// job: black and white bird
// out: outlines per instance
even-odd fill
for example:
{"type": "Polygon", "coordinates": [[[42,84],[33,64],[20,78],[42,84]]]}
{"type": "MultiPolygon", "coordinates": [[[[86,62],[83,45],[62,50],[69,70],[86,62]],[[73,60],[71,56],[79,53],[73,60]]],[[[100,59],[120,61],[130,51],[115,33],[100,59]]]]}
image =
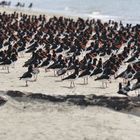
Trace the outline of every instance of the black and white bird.
{"type": "Polygon", "coordinates": [[[84,84],[88,84],[88,79],[91,74],[92,72],[93,74],[94,69],[91,64],[88,64],[87,70],[86,68],[83,72],[82,70],[82,72],[79,76],[80,79],[80,77],[84,79],[84,84]]]}
{"type": "Polygon", "coordinates": [[[34,64],[34,66],[32,70],[33,78],[34,76],[34,81],[37,81],[38,77],[38,75],[40,72],[39,67],[38,69],[37,64],[34,64]]]}
{"type": "Polygon", "coordinates": [[[134,91],[135,90],[136,95],[138,93],[139,96],[140,92],[140,76],[139,78],[138,76],[137,81],[136,83],[132,85],[131,91],[134,91]]]}
{"type": "Polygon", "coordinates": [[[62,80],[63,79],[67,71],[67,68],[62,68],[57,71],[57,76],[59,77],[60,75],[62,80]]]}
{"type": "Polygon", "coordinates": [[[43,60],[39,66],[39,68],[44,68],[45,70],[46,73],[48,67],[51,65],[52,65],[53,62],[51,60],[51,54],[49,54],[47,58],[44,60],[43,60]]]}
{"type": "Polygon", "coordinates": [[[53,69],[54,73],[54,76],[58,75],[57,74],[57,72],[58,70],[63,68],[66,67],[66,64],[63,58],[62,59],[62,55],[59,55],[58,58],[53,64],[48,67],[48,69],[53,69]]]}
{"type": "Polygon", "coordinates": [[[20,78],[20,80],[25,80],[26,86],[25,84],[26,88],[28,86],[28,82],[31,81],[31,80],[33,76],[32,71],[33,73],[33,66],[31,64],[28,68],[28,71],[23,74],[20,78]]]}
{"type": "Polygon", "coordinates": [[[70,81],[70,88],[76,87],[75,86],[75,85],[74,81],[78,78],[79,74],[79,65],[77,65],[76,67],[75,65],[75,69],[74,73],[63,79],[62,80],[62,81],[66,80],[70,81]]]}
{"type": "Polygon", "coordinates": [[[115,79],[119,78],[119,77],[123,78],[123,82],[125,83],[127,79],[131,79],[135,73],[135,71],[132,67],[131,65],[128,65],[126,70],[125,70],[115,77],[115,79]]]}
{"type": "Polygon", "coordinates": [[[131,89],[130,85],[131,87],[130,82],[129,80],[127,84],[127,85],[123,87],[121,82],[120,84],[119,82],[119,89],[117,93],[120,94],[128,96],[128,93],[131,89]]]}
{"type": "Polygon", "coordinates": [[[3,66],[6,70],[7,68],[7,72],[10,73],[9,69],[11,64],[12,64],[12,60],[8,57],[6,58],[5,59],[2,63],[1,61],[0,65],[3,66]]]}
{"type": "Polygon", "coordinates": [[[100,80],[102,81],[102,86],[103,88],[107,88],[107,86],[108,82],[112,82],[110,81],[111,71],[111,67],[108,67],[104,69],[102,74],[100,75],[102,76],[100,76],[95,79],[95,81],[100,80]],[[104,85],[105,85],[105,86],[104,87],[104,85]]]}

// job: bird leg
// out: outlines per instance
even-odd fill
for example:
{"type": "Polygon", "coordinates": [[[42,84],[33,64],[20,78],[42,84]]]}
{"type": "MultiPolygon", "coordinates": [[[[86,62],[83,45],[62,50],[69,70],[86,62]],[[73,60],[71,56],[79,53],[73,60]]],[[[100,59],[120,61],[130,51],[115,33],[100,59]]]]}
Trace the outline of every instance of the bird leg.
{"type": "Polygon", "coordinates": [[[34,77],[34,81],[37,81],[37,74],[35,74],[34,77]]]}
{"type": "Polygon", "coordinates": [[[87,76],[86,81],[87,79],[86,84],[88,84],[88,77],[87,76]]]}
{"type": "Polygon", "coordinates": [[[73,87],[75,87],[75,84],[73,80],[73,87]]]}
{"type": "Polygon", "coordinates": [[[48,72],[47,68],[45,68],[45,72],[48,72]]]}
{"type": "Polygon", "coordinates": [[[106,89],[107,87],[107,81],[105,83],[106,85],[106,89]]]}
{"type": "Polygon", "coordinates": [[[5,66],[3,66],[2,69],[3,71],[5,68],[5,66]]]}
{"type": "Polygon", "coordinates": [[[54,69],[54,77],[56,77],[56,71],[54,69]]]}
{"type": "Polygon", "coordinates": [[[116,76],[117,78],[117,74],[115,72],[114,76],[114,80],[116,76]]]}
{"type": "Polygon", "coordinates": [[[72,88],[72,80],[70,83],[70,88],[72,88]]]}
{"type": "Polygon", "coordinates": [[[12,67],[13,68],[15,68],[15,62],[13,62],[12,67]]]}
{"type": "Polygon", "coordinates": [[[10,73],[9,68],[9,66],[7,66],[7,70],[9,74],[10,73]]]}
{"type": "Polygon", "coordinates": [[[25,53],[21,52],[21,58],[24,58],[24,54],[25,53]]]}
{"type": "Polygon", "coordinates": [[[37,81],[37,74],[35,74],[34,77],[34,81],[37,81]]]}
{"type": "Polygon", "coordinates": [[[140,90],[138,88],[138,95],[139,97],[140,90]]]}
{"type": "Polygon", "coordinates": [[[125,83],[125,79],[123,77],[123,85],[125,83]]]}
{"type": "Polygon", "coordinates": [[[61,81],[64,77],[64,74],[62,75],[61,76],[61,81]]]}
{"type": "Polygon", "coordinates": [[[102,80],[102,86],[104,89],[104,82],[102,80]]]}
{"type": "Polygon", "coordinates": [[[111,83],[111,78],[109,78],[109,83],[111,83]]]}
{"type": "Polygon", "coordinates": [[[26,85],[24,86],[28,87],[28,84],[26,79],[26,85]]]}
{"type": "Polygon", "coordinates": [[[85,84],[85,77],[84,79],[84,86],[85,84]]]}
{"type": "Polygon", "coordinates": [[[67,75],[69,75],[69,72],[67,72],[67,75]]]}

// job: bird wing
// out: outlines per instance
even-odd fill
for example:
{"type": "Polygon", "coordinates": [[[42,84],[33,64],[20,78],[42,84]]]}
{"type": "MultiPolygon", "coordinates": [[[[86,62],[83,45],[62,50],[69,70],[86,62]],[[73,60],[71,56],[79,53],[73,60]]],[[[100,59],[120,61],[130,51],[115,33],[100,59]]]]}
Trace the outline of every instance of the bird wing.
{"type": "Polygon", "coordinates": [[[28,72],[25,72],[20,78],[20,80],[24,78],[31,78],[32,76],[32,74],[28,72]]]}

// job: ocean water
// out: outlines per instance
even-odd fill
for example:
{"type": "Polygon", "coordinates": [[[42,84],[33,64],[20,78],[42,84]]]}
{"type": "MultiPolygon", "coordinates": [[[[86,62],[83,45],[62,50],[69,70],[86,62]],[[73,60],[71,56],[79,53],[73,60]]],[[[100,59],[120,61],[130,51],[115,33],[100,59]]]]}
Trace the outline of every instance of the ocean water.
{"type": "MultiPolygon", "coordinates": [[[[120,20],[126,23],[131,23],[135,24],[140,23],[140,13],[139,8],[140,4],[140,0],[20,0],[20,3],[21,2],[25,2],[26,7],[28,6],[30,2],[33,2],[33,9],[36,10],[40,10],[44,11],[45,10],[49,12],[60,13],[68,15],[85,17],[94,18],[99,18],[105,20],[113,19],[117,21],[121,21],[120,20]]],[[[12,5],[15,5],[19,0],[12,0],[12,5]]]]}

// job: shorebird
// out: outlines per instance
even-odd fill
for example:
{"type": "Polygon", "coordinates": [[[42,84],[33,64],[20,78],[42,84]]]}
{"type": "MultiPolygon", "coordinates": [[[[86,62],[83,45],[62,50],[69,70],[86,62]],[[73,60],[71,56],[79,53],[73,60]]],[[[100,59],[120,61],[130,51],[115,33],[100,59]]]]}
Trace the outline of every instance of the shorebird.
{"type": "Polygon", "coordinates": [[[100,58],[97,65],[95,67],[93,71],[91,72],[90,77],[94,76],[95,75],[100,74],[104,71],[103,70],[102,66],[103,68],[102,63],[102,59],[100,58]]]}
{"type": "Polygon", "coordinates": [[[70,88],[76,87],[75,86],[75,85],[74,81],[78,78],[79,74],[79,65],[78,65],[74,67],[76,68],[75,69],[74,73],[65,78],[62,79],[62,81],[67,80],[71,81],[70,82],[70,88]]]}
{"type": "Polygon", "coordinates": [[[37,47],[39,46],[37,41],[36,41],[32,44],[30,44],[32,45],[28,47],[26,51],[26,53],[30,53],[31,52],[36,51],[37,47]]]}
{"type": "Polygon", "coordinates": [[[128,65],[127,69],[125,70],[115,77],[115,79],[119,78],[119,77],[123,78],[123,82],[125,83],[127,79],[131,79],[135,73],[135,71],[132,67],[131,65],[128,65]]]}
{"type": "Polygon", "coordinates": [[[126,61],[123,63],[128,63],[136,61],[138,61],[139,53],[140,52],[138,52],[134,54],[126,61]]]}
{"type": "Polygon", "coordinates": [[[56,61],[46,69],[53,69],[54,71],[54,75],[55,77],[57,73],[56,72],[60,69],[65,67],[65,63],[62,57],[64,56],[60,55],[59,55],[56,61]]]}
{"type": "Polygon", "coordinates": [[[39,67],[38,69],[37,64],[34,64],[34,66],[32,70],[32,73],[34,77],[34,81],[37,81],[38,75],[40,72],[39,67]]]}
{"type": "Polygon", "coordinates": [[[116,93],[128,96],[128,93],[131,89],[130,85],[131,87],[130,82],[129,80],[127,84],[127,85],[123,87],[122,88],[122,83],[119,83],[119,91],[116,93]]]}
{"type": "Polygon", "coordinates": [[[136,94],[137,92],[139,96],[140,92],[140,77],[135,78],[137,79],[137,82],[136,83],[132,85],[131,91],[134,91],[134,89],[136,94]]]}
{"type": "Polygon", "coordinates": [[[7,72],[10,73],[9,68],[12,63],[12,61],[8,56],[4,61],[0,63],[0,65],[4,67],[6,70],[7,68],[7,72]]]}
{"type": "Polygon", "coordinates": [[[12,62],[11,65],[12,63],[12,68],[15,68],[15,64],[18,59],[17,60],[17,56],[14,52],[12,55],[11,53],[11,58],[10,58],[12,62]]]}
{"type": "Polygon", "coordinates": [[[81,76],[84,80],[84,84],[88,84],[88,79],[91,74],[94,70],[94,69],[91,64],[88,64],[88,68],[83,71],[82,72],[79,76],[79,79],[81,76]]]}
{"type": "Polygon", "coordinates": [[[48,67],[51,65],[52,65],[51,54],[49,54],[47,58],[48,59],[43,60],[39,66],[37,67],[41,68],[45,68],[45,72],[46,72],[48,67]]]}
{"type": "Polygon", "coordinates": [[[104,68],[103,73],[102,72],[101,76],[97,77],[95,80],[96,81],[97,80],[101,80],[102,82],[102,87],[105,88],[106,87],[107,89],[107,85],[108,81],[112,82],[110,81],[111,71],[111,67],[106,67],[108,68],[104,68]],[[105,86],[104,87],[104,85],[105,85],[105,86]]]}
{"type": "Polygon", "coordinates": [[[26,86],[25,84],[26,88],[28,85],[28,81],[31,81],[31,79],[33,76],[32,71],[33,73],[33,67],[31,65],[28,67],[28,71],[23,74],[20,78],[21,81],[21,79],[25,80],[26,86]]]}
{"type": "Polygon", "coordinates": [[[24,53],[23,53],[25,49],[25,46],[20,46],[17,48],[17,52],[20,53],[20,57],[24,58],[22,57],[24,57],[24,53]]]}
{"type": "Polygon", "coordinates": [[[34,3],[30,3],[28,7],[28,8],[32,8],[33,4],[34,3]]]}

